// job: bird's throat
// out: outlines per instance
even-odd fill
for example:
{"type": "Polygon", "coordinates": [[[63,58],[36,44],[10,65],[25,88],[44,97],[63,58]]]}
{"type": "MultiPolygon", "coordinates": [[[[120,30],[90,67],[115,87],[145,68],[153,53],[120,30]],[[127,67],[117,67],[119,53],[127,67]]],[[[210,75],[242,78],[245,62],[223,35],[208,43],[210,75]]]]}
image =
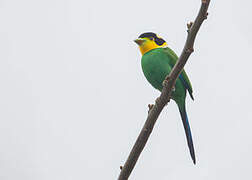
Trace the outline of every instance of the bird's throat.
{"type": "Polygon", "coordinates": [[[141,54],[143,55],[151,50],[158,48],[162,48],[167,47],[167,44],[165,43],[161,46],[160,46],[153,42],[154,43],[150,42],[147,42],[149,43],[144,43],[143,45],[139,46],[141,54]]]}

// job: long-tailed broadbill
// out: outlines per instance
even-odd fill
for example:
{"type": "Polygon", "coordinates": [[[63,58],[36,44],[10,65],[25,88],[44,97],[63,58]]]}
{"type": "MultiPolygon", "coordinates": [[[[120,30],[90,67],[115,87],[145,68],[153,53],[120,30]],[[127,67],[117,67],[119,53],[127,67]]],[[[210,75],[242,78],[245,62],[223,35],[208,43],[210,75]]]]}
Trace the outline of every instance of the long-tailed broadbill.
{"type": "MultiPolygon", "coordinates": [[[[164,40],[156,34],[151,32],[147,32],[140,35],[135,41],[138,45],[142,55],[141,64],[144,75],[150,84],[157,90],[162,91],[163,86],[163,82],[174,66],[178,58],[174,51],[169,48],[164,40]]],[[[181,117],[183,124],[190,153],[192,159],[194,164],[196,163],[194,148],[190,126],[188,121],[188,117],[186,111],[185,101],[187,92],[188,92],[191,98],[194,99],[192,93],[192,86],[187,75],[185,71],[183,70],[176,81],[175,86],[171,95],[171,99],[175,101],[178,107],[181,117]]]]}

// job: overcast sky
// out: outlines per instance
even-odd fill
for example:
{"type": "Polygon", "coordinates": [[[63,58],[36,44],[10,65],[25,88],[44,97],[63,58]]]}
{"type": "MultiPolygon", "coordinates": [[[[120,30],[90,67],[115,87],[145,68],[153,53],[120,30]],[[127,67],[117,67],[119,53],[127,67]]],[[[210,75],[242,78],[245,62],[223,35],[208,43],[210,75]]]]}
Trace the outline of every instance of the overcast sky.
{"type": "MultiPolygon", "coordinates": [[[[109,180],[117,178],[120,171],[119,166],[124,163],[147,117],[147,105],[154,102],[159,93],[149,85],[143,75],[140,63],[141,55],[134,41],[142,32],[151,31],[156,32],[165,39],[170,47],[179,55],[186,39],[186,22],[194,20],[200,6],[200,0],[185,0],[181,1],[167,0],[163,1],[131,0],[126,1],[108,0],[104,1],[92,0],[0,0],[0,176],[0,180],[94,180],[109,180]]],[[[183,128],[178,110],[174,102],[169,103],[162,113],[146,146],[130,178],[134,180],[167,180],[190,179],[194,180],[251,179],[252,146],[251,73],[252,30],[251,11],[251,1],[216,1],[212,0],[209,9],[209,16],[202,26],[195,41],[195,50],[185,67],[193,86],[195,101],[187,97],[187,109],[192,131],[196,153],[197,164],[193,165],[187,146],[183,128]]]]}

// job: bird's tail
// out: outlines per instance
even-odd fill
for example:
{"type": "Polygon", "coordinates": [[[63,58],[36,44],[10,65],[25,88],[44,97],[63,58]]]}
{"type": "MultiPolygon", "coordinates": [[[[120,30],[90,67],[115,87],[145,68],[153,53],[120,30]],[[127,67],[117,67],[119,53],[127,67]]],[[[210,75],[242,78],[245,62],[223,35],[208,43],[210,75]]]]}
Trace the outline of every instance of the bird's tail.
{"type": "Polygon", "coordinates": [[[184,128],[186,134],[187,142],[190,152],[190,154],[194,164],[196,164],[196,162],[194,148],[192,137],[192,136],[189,123],[186,111],[185,105],[185,101],[183,99],[182,103],[177,103],[177,104],[179,108],[180,113],[182,120],[184,128]]]}

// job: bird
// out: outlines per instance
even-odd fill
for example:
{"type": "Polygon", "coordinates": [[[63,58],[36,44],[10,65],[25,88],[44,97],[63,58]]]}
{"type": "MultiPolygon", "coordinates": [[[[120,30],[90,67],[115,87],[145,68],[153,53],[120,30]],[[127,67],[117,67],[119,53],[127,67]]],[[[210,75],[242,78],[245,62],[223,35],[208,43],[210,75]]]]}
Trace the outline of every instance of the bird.
{"type": "MultiPolygon", "coordinates": [[[[153,87],[161,92],[163,87],[163,83],[166,77],[171,71],[178,59],[178,57],[174,51],[168,47],[166,41],[155,33],[151,32],[146,32],[141,34],[138,38],[134,40],[137,44],[139,48],[142,55],[141,62],[142,70],[147,80],[153,87]]],[[[176,82],[171,95],[171,99],[175,101],[178,107],[184,128],[189,149],[192,160],[195,165],[196,161],[192,135],[190,127],[186,110],[185,102],[187,91],[193,101],[194,100],[192,86],[190,81],[184,69],[183,69],[178,78],[176,82]]]]}

